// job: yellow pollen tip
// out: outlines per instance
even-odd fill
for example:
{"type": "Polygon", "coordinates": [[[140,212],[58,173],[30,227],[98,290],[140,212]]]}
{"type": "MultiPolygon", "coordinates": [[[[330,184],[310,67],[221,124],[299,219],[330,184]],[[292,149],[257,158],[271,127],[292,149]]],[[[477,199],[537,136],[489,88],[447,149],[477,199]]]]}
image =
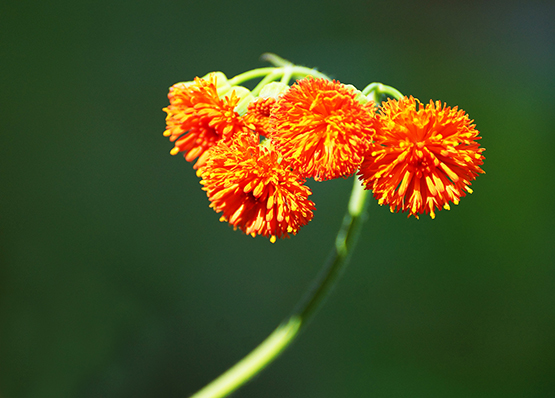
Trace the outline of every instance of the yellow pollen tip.
{"type": "Polygon", "coordinates": [[[177,147],[175,147],[171,149],[170,153],[171,155],[175,155],[179,153],[179,148],[177,147]]]}
{"type": "Polygon", "coordinates": [[[275,243],[277,238],[276,237],[275,235],[272,235],[270,239],[270,240],[271,243],[275,243]]]}

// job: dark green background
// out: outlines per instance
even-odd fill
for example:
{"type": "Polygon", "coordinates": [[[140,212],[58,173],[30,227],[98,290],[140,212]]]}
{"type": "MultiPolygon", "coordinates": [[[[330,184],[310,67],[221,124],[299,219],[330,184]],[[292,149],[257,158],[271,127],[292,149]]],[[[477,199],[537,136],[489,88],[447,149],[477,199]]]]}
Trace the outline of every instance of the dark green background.
{"type": "Polygon", "coordinates": [[[20,1],[4,2],[0,8],[1,91],[0,120],[0,394],[1,398],[84,397],[185,397],[218,375],[267,336],[298,300],[328,254],[348,198],[351,180],[311,183],[317,208],[314,220],[292,239],[270,244],[267,239],[247,237],[218,221],[189,163],[168,154],[172,144],[162,136],[169,85],[218,69],[231,76],[261,65],[259,55],[269,50],[300,64],[315,67],[359,88],[378,80],[425,101],[439,99],[467,111],[483,135],[486,173],[473,183],[474,193],[434,220],[406,218],[372,202],[357,252],[333,295],[293,347],[235,397],[555,397],[555,172],[555,77],[555,7],[552,1],[283,1],[20,1]]]}

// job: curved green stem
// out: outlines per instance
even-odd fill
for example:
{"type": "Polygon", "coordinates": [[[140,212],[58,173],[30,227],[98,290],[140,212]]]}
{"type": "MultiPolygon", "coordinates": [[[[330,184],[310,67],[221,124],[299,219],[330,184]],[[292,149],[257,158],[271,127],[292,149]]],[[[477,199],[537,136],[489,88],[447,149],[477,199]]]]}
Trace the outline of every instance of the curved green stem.
{"type": "Polygon", "coordinates": [[[275,68],[273,72],[265,76],[257,85],[251,92],[253,96],[257,96],[264,86],[273,81],[278,79],[280,75],[281,73],[282,75],[282,70],[278,68],[275,68]]]}
{"type": "Polygon", "coordinates": [[[393,87],[382,84],[383,83],[374,82],[365,87],[362,91],[363,95],[368,95],[373,94],[373,100],[377,103],[379,103],[379,100],[382,95],[386,95],[392,97],[396,99],[400,99],[404,95],[393,87]]]}
{"type": "Polygon", "coordinates": [[[284,68],[284,72],[282,77],[280,82],[288,85],[293,73],[293,68],[291,65],[287,65],[282,68],[284,68]]]}
{"type": "Polygon", "coordinates": [[[263,78],[252,91],[252,94],[256,96],[263,87],[270,82],[281,78],[281,82],[288,84],[291,78],[302,78],[310,75],[311,76],[331,80],[330,77],[314,69],[296,65],[272,53],[266,53],[260,58],[271,63],[275,66],[273,67],[258,68],[240,74],[228,80],[231,86],[240,84],[246,81],[262,77],[263,78]]]}
{"type": "Polygon", "coordinates": [[[327,261],[314,281],[304,297],[297,306],[293,314],[299,314],[305,323],[315,312],[331,290],[343,272],[349,260],[358,239],[361,226],[365,220],[368,192],[363,187],[359,180],[355,177],[347,210],[343,218],[342,224],[336,236],[335,245],[327,261]]]}
{"type": "Polygon", "coordinates": [[[237,85],[246,81],[265,76],[265,78],[272,76],[271,80],[275,80],[284,75],[291,77],[302,77],[311,76],[331,80],[331,78],[315,69],[291,64],[281,67],[267,67],[254,69],[240,74],[230,79],[229,82],[232,86],[237,85]]]}
{"type": "Polygon", "coordinates": [[[294,65],[289,61],[273,53],[267,52],[268,53],[263,53],[260,58],[262,60],[268,62],[277,67],[280,67],[288,65],[294,65]]]}
{"type": "Polygon", "coordinates": [[[268,75],[273,72],[276,71],[276,67],[266,67],[264,68],[259,68],[248,71],[240,74],[230,79],[229,78],[229,83],[233,86],[249,80],[268,75]]]}
{"type": "Polygon", "coordinates": [[[334,248],[329,258],[310,288],[291,314],[257,347],[250,353],[231,368],[195,394],[190,398],[219,398],[227,396],[248,381],[279,356],[282,351],[292,342],[325,299],[341,275],[346,266],[354,248],[359,235],[360,229],[365,217],[365,211],[367,203],[368,191],[364,190],[356,176],[347,211],[340,229],[337,235],[334,248]]]}

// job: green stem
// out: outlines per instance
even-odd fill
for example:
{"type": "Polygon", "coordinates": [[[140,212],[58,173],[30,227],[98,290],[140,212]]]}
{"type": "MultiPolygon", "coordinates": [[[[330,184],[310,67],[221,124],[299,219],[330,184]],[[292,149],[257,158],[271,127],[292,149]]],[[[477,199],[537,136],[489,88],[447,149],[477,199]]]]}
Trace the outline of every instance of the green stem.
{"type": "Polygon", "coordinates": [[[296,65],[272,53],[266,53],[261,56],[261,59],[271,63],[274,67],[257,68],[240,74],[230,79],[229,82],[232,86],[240,84],[246,81],[265,76],[252,91],[253,95],[257,95],[260,90],[267,84],[272,81],[279,79],[281,76],[281,82],[288,84],[291,78],[302,78],[310,75],[314,77],[331,80],[331,78],[315,69],[296,65]]]}
{"type": "Polygon", "coordinates": [[[396,99],[400,99],[404,95],[396,89],[390,86],[385,85],[381,83],[376,82],[370,84],[363,89],[362,93],[365,95],[373,94],[373,100],[377,103],[379,103],[380,96],[384,95],[392,97],[396,99]]]}
{"type": "Polygon", "coordinates": [[[320,78],[331,80],[330,77],[314,69],[296,65],[287,65],[283,67],[267,67],[254,69],[240,74],[230,79],[229,82],[232,86],[237,85],[246,81],[265,76],[263,80],[273,76],[269,81],[276,80],[283,75],[287,75],[290,77],[305,77],[309,75],[320,78]]]}
{"type": "Polygon", "coordinates": [[[281,74],[283,74],[283,71],[279,68],[275,68],[273,72],[264,77],[251,92],[253,96],[257,96],[264,86],[273,81],[278,79],[281,74]]]}
{"type": "Polygon", "coordinates": [[[358,239],[360,229],[365,217],[365,211],[367,203],[368,191],[364,190],[356,176],[347,211],[340,229],[337,235],[334,248],[328,260],[304,297],[295,308],[291,315],[287,318],[255,349],[231,368],[190,398],[222,398],[233,392],[248,381],[279,356],[282,351],[292,342],[323,302],[341,275],[346,266],[358,239]]]}
{"type": "Polygon", "coordinates": [[[310,76],[308,75],[318,78],[322,78],[327,80],[331,80],[331,78],[325,74],[318,71],[318,70],[301,66],[296,65],[292,68],[291,73],[292,71],[292,77],[302,78],[303,77],[310,76]]]}
{"type": "Polygon", "coordinates": [[[237,85],[243,82],[267,75],[275,71],[277,69],[274,67],[266,67],[264,68],[259,68],[248,71],[240,74],[228,80],[231,86],[237,85]]]}
{"type": "Polygon", "coordinates": [[[293,69],[291,65],[287,65],[283,67],[284,71],[283,75],[280,82],[288,85],[293,73],[293,69]]]}
{"type": "Polygon", "coordinates": [[[293,65],[293,63],[273,53],[267,52],[268,53],[263,53],[260,58],[262,60],[268,62],[277,67],[280,67],[288,65],[293,65]]]}
{"type": "Polygon", "coordinates": [[[331,81],[331,78],[324,74],[319,72],[315,69],[308,68],[296,65],[289,61],[275,54],[271,53],[265,53],[261,55],[261,60],[266,61],[270,63],[276,67],[292,67],[292,74],[304,77],[304,76],[311,75],[315,77],[324,78],[331,81]]]}

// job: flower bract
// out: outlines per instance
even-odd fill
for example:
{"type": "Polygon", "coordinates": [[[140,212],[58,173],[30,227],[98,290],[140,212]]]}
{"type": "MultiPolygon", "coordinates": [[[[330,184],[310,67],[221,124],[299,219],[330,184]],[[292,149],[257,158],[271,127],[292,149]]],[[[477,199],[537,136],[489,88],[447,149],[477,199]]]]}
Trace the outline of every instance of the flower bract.
{"type": "Polygon", "coordinates": [[[376,117],[374,140],[367,152],[359,171],[360,178],[380,204],[386,204],[390,206],[391,211],[407,211],[409,215],[429,214],[434,219],[436,209],[449,208],[449,203],[458,204],[461,197],[466,196],[465,192],[472,193],[469,184],[482,170],[484,148],[480,148],[478,132],[466,113],[456,107],[452,108],[438,101],[424,105],[412,97],[385,101],[376,117]]]}
{"type": "Polygon", "coordinates": [[[210,149],[208,159],[205,165],[196,172],[202,178],[201,182],[214,210],[222,213],[221,221],[226,221],[235,228],[253,236],[260,235],[267,237],[273,242],[278,238],[287,237],[291,234],[295,235],[301,227],[308,223],[313,217],[314,203],[307,198],[312,192],[304,184],[304,180],[280,162],[280,155],[268,140],[259,144],[258,134],[248,133],[239,133],[228,141],[221,141],[210,149]]]}

